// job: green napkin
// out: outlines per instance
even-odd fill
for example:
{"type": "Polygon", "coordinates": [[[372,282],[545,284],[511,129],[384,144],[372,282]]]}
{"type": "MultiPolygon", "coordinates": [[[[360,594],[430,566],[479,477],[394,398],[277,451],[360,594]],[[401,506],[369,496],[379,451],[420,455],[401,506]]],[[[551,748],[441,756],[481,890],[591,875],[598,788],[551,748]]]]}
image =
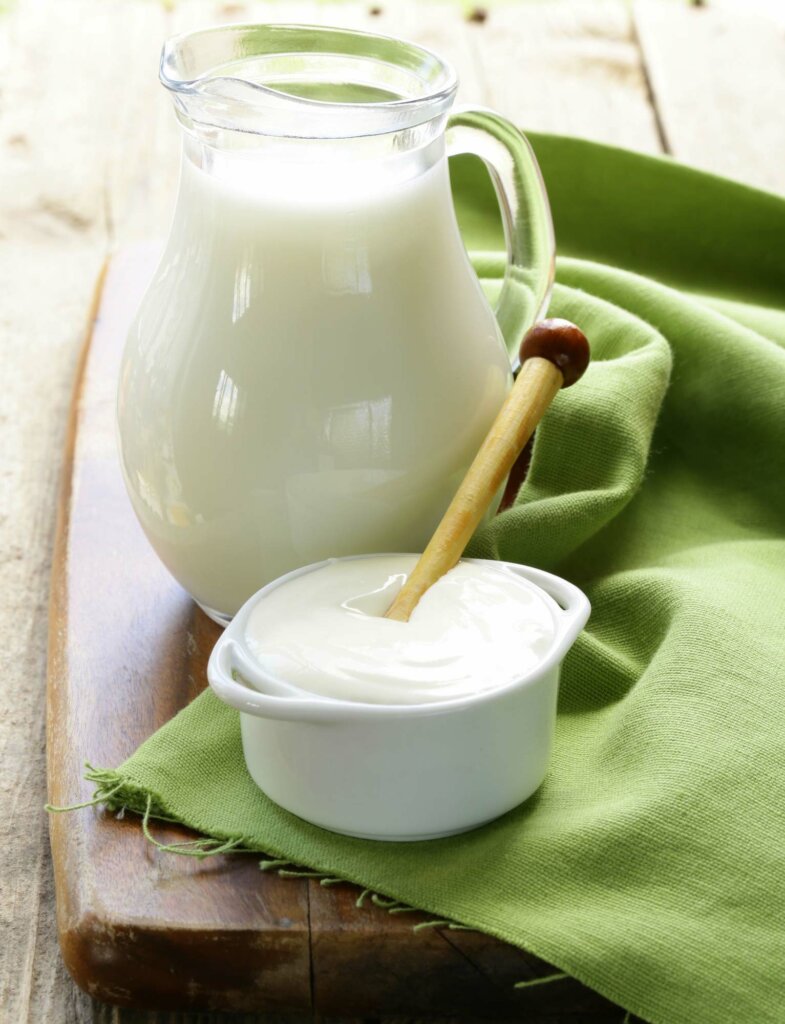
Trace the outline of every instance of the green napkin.
{"type": "MultiPolygon", "coordinates": [[[[561,256],[551,313],[579,322],[591,340],[594,360],[581,384],[559,395],[537,433],[531,468],[516,505],[496,518],[474,541],[471,553],[529,563],[562,574],[584,589],[594,605],[589,626],[565,661],[552,769],[538,795],[502,819],[466,836],[416,844],[381,844],[334,836],[281,810],[256,789],[244,769],[237,714],[206,693],[146,742],[119,770],[99,776],[115,790],[110,801],[183,821],[198,830],[362,885],[528,949],[649,1021],[661,1024],[781,1024],[785,1010],[785,598],[785,352],[785,200],[661,160],[570,139],[541,136],[533,138],[552,201],[561,256]]],[[[480,274],[492,285],[503,267],[496,203],[478,163],[469,159],[454,165],[453,180],[461,221],[480,274]]]]}

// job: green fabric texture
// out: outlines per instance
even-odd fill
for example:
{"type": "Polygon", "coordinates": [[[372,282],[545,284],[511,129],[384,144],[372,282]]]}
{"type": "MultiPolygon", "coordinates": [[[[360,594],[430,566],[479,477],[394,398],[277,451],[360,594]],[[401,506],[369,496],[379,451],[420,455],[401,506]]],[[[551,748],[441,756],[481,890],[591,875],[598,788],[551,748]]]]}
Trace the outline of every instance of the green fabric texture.
{"type": "MultiPolygon", "coordinates": [[[[785,351],[785,200],[669,162],[572,139],[532,137],[552,200],[560,254],[551,314],[577,321],[591,340],[594,361],[580,384],[560,394],[538,430],[530,471],[516,504],[493,521],[474,539],[470,553],[532,564],[563,575],[585,590],[594,606],[591,621],[564,663],[555,748],[547,781],[530,801],[489,826],[459,837],[415,844],[376,843],[331,835],[279,809],[254,786],[244,768],[237,714],[205,693],[145,743],[110,779],[123,784],[111,802],[143,810],[150,795],[153,812],[326,874],[343,878],[528,949],[641,1017],[658,1024],[781,1024],[785,1016],[785,541],[785,351]]],[[[496,201],[476,160],[456,162],[452,179],[462,227],[481,276],[492,286],[503,266],[496,201]]]]}

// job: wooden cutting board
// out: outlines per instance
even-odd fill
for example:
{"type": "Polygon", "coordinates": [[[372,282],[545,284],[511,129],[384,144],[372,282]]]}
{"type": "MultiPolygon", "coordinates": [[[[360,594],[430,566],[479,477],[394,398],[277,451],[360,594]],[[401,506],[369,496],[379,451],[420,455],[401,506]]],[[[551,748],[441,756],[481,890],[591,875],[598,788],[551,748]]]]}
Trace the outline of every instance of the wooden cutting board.
{"type": "MultiPolygon", "coordinates": [[[[95,807],[50,817],[59,938],[66,965],[78,984],[99,1000],[131,1007],[166,1009],[216,1009],[352,1016],[406,1014],[539,1021],[621,1021],[622,1011],[571,979],[523,990],[512,988],[517,981],[551,973],[554,969],[519,950],[479,933],[441,929],[411,931],[423,914],[393,916],[374,906],[355,907],[358,890],[349,884],[326,888],[314,879],[287,879],[259,871],[256,855],[232,855],[200,861],[160,852],[144,839],[134,814],[119,820],[95,807]]],[[[114,408],[116,379],[124,336],[159,255],[158,246],[136,245],[116,254],[97,286],[95,305],[76,382],[67,441],[51,591],[47,739],[50,801],[57,806],[90,798],[92,786],[83,780],[83,763],[114,767],[206,686],[205,663],[219,632],[161,566],[135,521],[122,483],[115,446],[114,408]]],[[[184,829],[154,825],[163,842],[190,837],[184,829]]]]}

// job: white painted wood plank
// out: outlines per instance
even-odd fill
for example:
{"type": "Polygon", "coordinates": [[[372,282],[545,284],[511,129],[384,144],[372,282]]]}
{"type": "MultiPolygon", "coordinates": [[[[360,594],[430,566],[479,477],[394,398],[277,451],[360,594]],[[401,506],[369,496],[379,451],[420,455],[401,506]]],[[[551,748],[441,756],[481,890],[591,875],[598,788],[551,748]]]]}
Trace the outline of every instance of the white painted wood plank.
{"type": "Polygon", "coordinates": [[[113,18],[114,65],[118,81],[112,83],[112,134],[103,144],[106,164],[104,187],[109,239],[114,244],[165,236],[169,227],[179,172],[180,134],[170,100],[157,78],[162,41],[174,31],[172,15],[162,3],[133,0],[111,0],[115,7],[113,18]]]}
{"type": "Polygon", "coordinates": [[[459,87],[456,102],[460,104],[480,104],[488,102],[472,38],[471,26],[466,20],[462,5],[454,2],[441,2],[409,0],[392,0],[387,3],[379,3],[380,14],[369,19],[366,24],[367,30],[376,31],[410,40],[434,51],[449,61],[456,69],[459,79],[459,87]]]}
{"type": "Polygon", "coordinates": [[[648,152],[658,152],[662,149],[627,4],[622,0],[565,0],[557,3],[505,3],[490,8],[486,23],[470,26],[484,74],[489,103],[525,129],[574,135],[648,152]]]}
{"type": "Polygon", "coordinates": [[[782,18],[763,5],[713,4],[701,6],[640,0],[634,4],[634,17],[661,120],[673,155],[698,167],[735,178],[761,188],[785,193],[785,25],[782,18]]]}

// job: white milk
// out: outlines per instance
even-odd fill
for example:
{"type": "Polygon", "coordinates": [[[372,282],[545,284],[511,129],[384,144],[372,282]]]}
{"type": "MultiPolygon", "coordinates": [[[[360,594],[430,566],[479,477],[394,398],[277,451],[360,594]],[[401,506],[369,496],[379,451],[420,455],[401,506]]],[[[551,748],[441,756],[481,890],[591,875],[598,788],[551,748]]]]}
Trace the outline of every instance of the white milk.
{"type": "Polygon", "coordinates": [[[185,157],[178,205],[169,245],[130,335],[121,373],[119,412],[123,470],[137,515],[159,556],[184,587],[205,607],[230,617],[258,587],[293,568],[333,555],[423,548],[481,442],[510,385],[509,363],[496,323],[468,261],[455,221],[444,156],[415,176],[399,175],[392,164],[265,161],[236,154],[227,159],[230,175],[205,173],[185,157]]]}
{"type": "Polygon", "coordinates": [[[509,684],[539,666],[552,647],[556,633],[553,601],[541,590],[501,564],[461,562],[426,591],[406,623],[382,617],[414,567],[417,556],[393,555],[333,562],[277,586],[259,600],[249,616],[244,633],[248,647],[266,674],[306,691],[335,699],[378,704],[416,704],[460,698],[509,684]]]}

